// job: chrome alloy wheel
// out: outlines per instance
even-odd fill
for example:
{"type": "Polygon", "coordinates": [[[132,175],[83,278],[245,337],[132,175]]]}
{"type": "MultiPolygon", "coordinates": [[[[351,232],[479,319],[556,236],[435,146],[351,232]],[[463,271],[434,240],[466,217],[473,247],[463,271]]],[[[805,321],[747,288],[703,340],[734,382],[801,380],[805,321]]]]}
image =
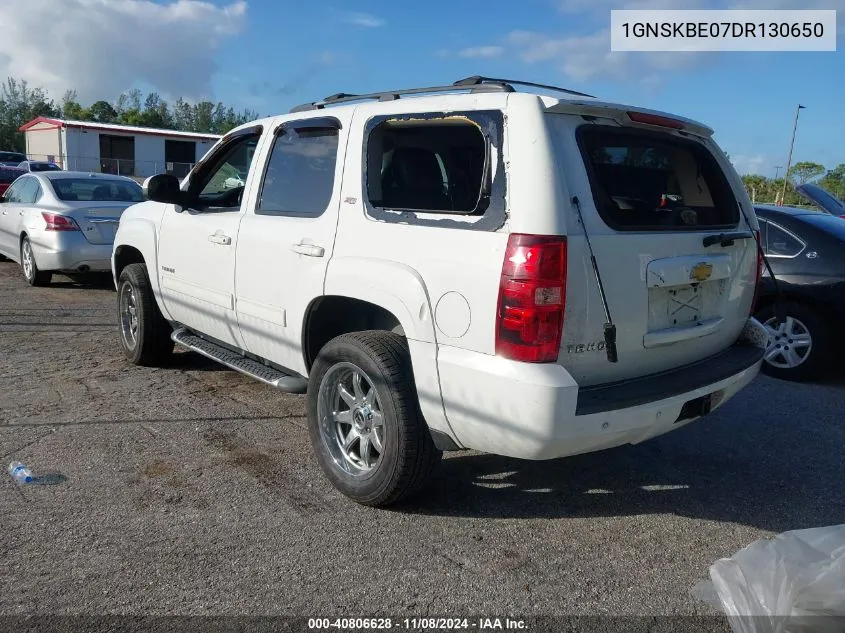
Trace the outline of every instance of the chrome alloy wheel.
{"type": "Polygon", "coordinates": [[[31,245],[28,239],[24,239],[21,251],[21,263],[25,277],[28,279],[32,279],[34,275],[35,264],[34,263],[34,258],[31,245]]]}
{"type": "Polygon", "coordinates": [[[782,323],[777,324],[774,317],[763,323],[769,334],[769,343],[765,355],[765,360],[774,367],[785,369],[794,369],[806,361],[810,354],[813,344],[809,330],[804,323],[793,317],[786,317],[782,323]]]}
{"type": "Polygon", "coordinates": [[[352,363],[342,362],[331,367],[321,381],[318,394],[318,416],[322,441],[337,466],[345,472],[354,476],[363,476],[371,473],[380,463],[384,452],[385,434],[384,415],[372,379],[360,368],[352,363]]]}
{"type": "Polygon", "coordinates": [[[120,291],[119,308],[121,335],[124,343],[129,350],[133,350],[137,346],[139,324],[135,290],[131,283],[124,283],[120,291]]]}

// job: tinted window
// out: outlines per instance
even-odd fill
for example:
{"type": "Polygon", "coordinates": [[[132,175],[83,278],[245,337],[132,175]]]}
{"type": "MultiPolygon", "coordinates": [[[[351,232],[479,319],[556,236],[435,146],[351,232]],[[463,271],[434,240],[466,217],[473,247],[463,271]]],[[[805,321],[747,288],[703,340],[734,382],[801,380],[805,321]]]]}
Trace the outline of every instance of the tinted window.
{"type": "Polygon", "coordinates": [[[111,179],[113,178],[57,178],[50,181],[58,199],[65,201],[104,201],[127,202],[142,202],[144,199],[141,186],[133,181],[111,179]]]}
{"type": "Polygon", "coordinates": [[[595,203],[601,216],[609,226],[618,230],[689,230],[736,226],[739,220],[737,203],[726,179],[714,157],[704,145],[662,133],[625,130],[603,126],[584,126],[579,129],[578,138],[590,178],[595,203]]]}
{"type": "Polygon", "coordinates": [[[47,163],[30,163],[30,170],[34,172],[45,171],[59,171],[62,169],[55,164],[47,163]]]}
{"type": "Polygon", "coordinates": [[[464,119],[445,121],[441,118],[422,121],[389,120],[379,125],[371,132],[367,145],[367,190],[370,203],[375,207],[418,210],[432,212],[468,214],[485,211],[479,207],[486,155],[486,140],[478,125],[464,119]]]}
{"type": "Polygon", "coordinates": [[[802,242],[797,239],[777,225],[768,222],[766,237],[766,253],[771,256],[790,257],[794,256],[800,253],[804,246],[802,242]]]}
{"type": "Polygon", "coordinates": [[[267,167],[256,213],[270,215],[275,214],[318,215],[325,210],[332,196],[338,148],[338,131],[334,129],[307,129],[297,130],[287,129],[275,139],[269,162],[267,167]]]}

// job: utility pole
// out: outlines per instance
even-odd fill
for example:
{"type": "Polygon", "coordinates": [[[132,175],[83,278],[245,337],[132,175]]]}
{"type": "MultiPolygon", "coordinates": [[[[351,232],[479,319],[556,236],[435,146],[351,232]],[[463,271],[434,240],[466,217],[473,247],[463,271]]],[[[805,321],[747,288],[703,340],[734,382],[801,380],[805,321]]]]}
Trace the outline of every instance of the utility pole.
{"type": "Polygon", "coordinates": [[[776,173],[775,176],[775,180],[779,179],[778,178],[779,170],[782,169],[782,166],[775,166],[776,173]]]}
{"type": "Polygon", "coordinates": [[[796,110],[794,124],[788,158],[781,198],[781,204],[784,203],[787,184],[793,151],[797,127],[800,110],[806,108],[799,104],[796,110]]]}

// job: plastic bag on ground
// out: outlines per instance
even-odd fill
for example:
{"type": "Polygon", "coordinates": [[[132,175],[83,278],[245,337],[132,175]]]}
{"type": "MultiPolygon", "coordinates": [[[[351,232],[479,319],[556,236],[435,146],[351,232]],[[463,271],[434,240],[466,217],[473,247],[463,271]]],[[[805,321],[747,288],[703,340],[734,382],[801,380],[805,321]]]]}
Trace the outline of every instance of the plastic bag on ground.
{"type": "Polygon", "coordinates": [[[710,568],[710,582],[701,584],[694,590],[699,598],[717,606],[728,616],[731,628],[736,633],[845,633],[845,524],[841,525],[785,532],[770,540],[758,540],[729,558],[717,560],[710,568]]]}

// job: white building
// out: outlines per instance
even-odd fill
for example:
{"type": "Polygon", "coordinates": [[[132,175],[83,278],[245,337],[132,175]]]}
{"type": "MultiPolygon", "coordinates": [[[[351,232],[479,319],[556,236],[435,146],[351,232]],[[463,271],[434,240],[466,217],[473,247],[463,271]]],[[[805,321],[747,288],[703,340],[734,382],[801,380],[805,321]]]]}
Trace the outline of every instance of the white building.
{"type": "Polygon", "coordinates": [[[88,171],[118,174],[142,178],[166,171],[182,178],[221,136],[180,131],[38,117],[19,128],[25,135],[27,156],[32,160],[50,160],[68,170],[88,171]]]}

